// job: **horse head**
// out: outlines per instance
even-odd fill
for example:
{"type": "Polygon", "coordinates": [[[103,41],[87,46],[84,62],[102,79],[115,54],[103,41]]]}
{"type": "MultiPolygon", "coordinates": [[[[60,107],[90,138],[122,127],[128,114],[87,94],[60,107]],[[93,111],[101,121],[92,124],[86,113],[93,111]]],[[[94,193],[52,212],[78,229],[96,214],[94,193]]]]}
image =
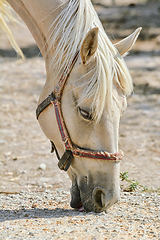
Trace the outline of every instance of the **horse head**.
{"type": "MultiPolygon", "coordinates": [[[[96,53],[98,50],[98,28],[93,28],[87,34],[82,44],[80,51],[80,56],[71,73],[69,79],[68,84],[65,86],[62,99],[62,110],[66,125],[71,138],[75,145],[83,149],[106,151],[110,153],[118,153],[118,135],[120,118],[127,106],[126,95],[120,81],[117,81],[116,76],[113,76],[112,86],[105,84],[102,86],[107,89],[104,94],[103,89],[99,89],[100,92],[96,91],[100,87],[97,82],[97,78],[94,82],[93,78],[94,72],[97,67],[97,58],[96,53]],[[111,94],[107,91],[111,87],[111,94]],[[111,95],[108,98],[107,94],[111,95]]],[[[75,208],[81,203],[87,211],[94,211],[98,212],[106,209],[118,201],[120,195],[119,184],[119,175],[120,161],[110,161],[99,159],[95,159],[75,157],[73,162],[68,171],[68,173],[72,181],[71,196],[71,206],[75,208]]],[[[119,51],[123,54],[130,49],[140,30],[139,28],[135,33],[118,44],[119,51]]]]}
{"type": "MultiPolygon", "coordinates": [[[[69,76],[63,87],[63,91],[60,102],[61,106],[62,120],[65,124],[65,127],[72,143],[81,150],[93,152],[102,152],[102,155],[106,153],[110,155],[118,153],[118,135],[120,118],[127,106],[126,97],[128,93],[125,89],[127,86],[129,79],[124,79],[120,74],[125,74],[120,67],[111,71],[110,76],[112,80],[108,79],[108,84],[106,78],[107,69],[103,69],[106,67],[103,59],[98,52],[99,40],[99,30],[97,27],[91,29],[86,35],[83,41],[75,64],[69,75],[69,76]],[[105,81],[103,81],[103,76],[105,81]]],[[[71,194],[71,205],[74,209],[82,205],[86,211],[92,211],[99,212],[105,210],[118,201],[120,196],[119,180],[120,160],[116,159],[97,157],[76,156],[75,154],[71,165],[67,172],[72,181],[71,194]]],[[[65,146],[59,133],[56,121],[56,114],[51,105],[46,112],[40,117],[39,121],[44,132],[50,140],[53,140],[62,156],[65,150],[65,146]]],[[[117,50],[114,62],[123,55],[129,50],[135,41],[141,29],[137,29],[133,34],[116,44],[117,50]]],[[[122,66],[125,66],[122,61],[122,66]]],[[[126,75],[128,74],[126,69],[126,75]]]]}

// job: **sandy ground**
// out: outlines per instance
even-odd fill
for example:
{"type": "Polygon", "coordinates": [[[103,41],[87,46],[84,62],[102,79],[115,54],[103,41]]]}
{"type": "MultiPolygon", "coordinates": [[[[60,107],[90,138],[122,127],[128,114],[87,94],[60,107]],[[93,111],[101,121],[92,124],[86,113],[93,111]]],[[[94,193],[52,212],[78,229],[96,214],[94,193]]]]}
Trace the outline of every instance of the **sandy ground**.
{"type": "Polygon", "coordinates": [[[5,240],[14,239],[18,240],[22,239],[41,240],[49,240],[53,239],[70,240],[117,240],[160,240],[160,206],[159,204],[160,200],[160,195],[136,192],[131,194],[125,192],[121,194],[121,201],[113,206],[105,212],[99,213],[90,212],[90,213],[76,211],[70,208],[68,203],[70,197],[68,192],[57,189],[56,191],[33,192],[23,191],[19,194],[9,195],[0,195],[0,239],[5,240]]]}
{"type": "MultiPolygon", "coordinates": [[[[122,193],[121,201],[112,207],[105,213],[98,214],[92,213],[80,213],[70,208],[69,203],[70,199],[69,190],[71,184],[67,174],[58,169],[56,156],[50,153],[50,143],[41,130],[35,116],[37,101],[45,81],[45,70],[44,61],[39,52],[32,37],[26,27],[22,26],[11,26],[18,43],[22,48],[27,58],[24,62],[17,58],[5,35],[0,31],[0,151],[0,239],[102,239],[160,239],[160,216],[159,195],[155,193],[142,193],[138,191],[134,193],[122,193]]],[[[121,120],[119,146],[126,153],[121,165],[121,171],[128,171],[131,178],[149,187],[160,188],[160,60],[160,1],[136,0],[133,5],[130,0],[116,0],[118,7],[110,7],[111,1],[94,1],[94,3],[101,2],[95,6],[108,35],[115,41],[131,33],[135,28],[142,26],[143,30],[138,41],[130,54],[125,59],[133,77],[134,86],[134,94],[128,98],[128,107],[121,120]]]]}
{"type": "MultiPolygon", "coordinates": [[[[50,144],[42,132],[35,118],[35,112],[37,101],[45,80],[45,71],[44,60],[40,57],[39,52],[32,37],[27,29],[23,24],[17,26],[11,26],[18,43],[19,43],[27,57],[26,61],[18,60],[5,35],[0,33],[0,64],[1,112],[0,171],[0,191],[19,191],[23,189],[35,189],[39,190],[44,188],[53,189],[59,187],[63,189],[69,189],[70,183],[67,175],[59,170],[57,166],[57,161],[54,154],[50,154],[50,144]],[[43,162],[46,166],[46,170],[42,170],[39,165],[43,162]]],[[[160,29],[157,20],[155,21],[152,15],[157,13],[159,5],[153,3],[149,5],[143,4],[130,7],[124,6],[110,8],[99,5],[95,6],[97,11],[105,27],[108,23],[107,31],[112,39],[114,35],[119,39],[127,33],[131,33],[134,28],[141,26],[144,28],[139,39],[130,55],[126,57],[126,61],[133,77],[135,88],[134,94],[128,100],[128,107],[122,118],[120,125],[120,148],[124,151],[125,155],[121,165],[121,171],[128,171],[131,178],[133,178],[146,186],[160,188],[160,101],[160,53],[159,49],[160,45],[160,29]],[[126,23],[125,19],[128,19],[128,14],[129,10],[131,15],[137,14],[137,18],[126,23]],[[145,17],[149,16],[149,12],[151,21],[146,35],[146,26],[145,17]],[[143,17],[139,15],[139,11],[143,8],[143,17]],[[121,21],[117,22],[116,12],[121,21]],[[155,36],[151,34],[155,28],[155,36]],[[124,28],[128,23],[128,29],[124,28]]]]}

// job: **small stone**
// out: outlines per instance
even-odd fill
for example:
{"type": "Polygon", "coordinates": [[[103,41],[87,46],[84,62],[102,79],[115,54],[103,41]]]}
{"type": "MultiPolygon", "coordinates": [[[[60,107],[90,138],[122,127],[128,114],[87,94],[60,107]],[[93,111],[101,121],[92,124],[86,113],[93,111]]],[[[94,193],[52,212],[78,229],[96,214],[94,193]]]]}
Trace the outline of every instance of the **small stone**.
{"type": "Polygon", "coordinates": [[[38,207],[37,206],[37,204],[33,202],[31,207],[34,208],[38,207]]]}
{"type": "Polygon", "coordinates": [[[30,236],[34,236],[34,233],[30,232],[29,233],[30,236]]]}
{"type": "Polygon", "coordinates": [[[41,163],[39,167],[39,169],[44,170],[46,169],[46,164],[45,163],[41,163]]]}

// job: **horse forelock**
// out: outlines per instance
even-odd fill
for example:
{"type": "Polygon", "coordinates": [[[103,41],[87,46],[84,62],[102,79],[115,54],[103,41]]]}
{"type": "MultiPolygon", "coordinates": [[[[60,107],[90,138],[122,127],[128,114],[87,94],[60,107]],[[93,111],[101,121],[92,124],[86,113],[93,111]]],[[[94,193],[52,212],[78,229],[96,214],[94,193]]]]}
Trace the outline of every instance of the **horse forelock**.
{"type": "Polygon", "coordinates": [[[89,30],[95,27],[99,28],[98,44],[98,48],[95,55],[95,59],[93,68],[91,70],[93,76],[86,81],[86,85],[82,93],[81,100],[92,97],[93,99],[91,108],[93,109],[93,116],[98,122],[102,115],[107,100],[108,106],[111,106],[112,100],[112,95],[113,79],[117,82],[122,89],[124,95],[129,95],[132,91],[132,80],[128,69],[123,59],[109,39],[105,32],[101,23],[96,13],[90,0],[68,0],[68,4],[66,5],[50,27],[48,31],[49,36],[48,41],[49,48],[48,51],[53,51],[53,57],[51,65],[52,71],[54,71],[54,76],[60,76],[65,67],[69,65],[72,61],[76,53],[80,48],[85,37],[89,30]]]}

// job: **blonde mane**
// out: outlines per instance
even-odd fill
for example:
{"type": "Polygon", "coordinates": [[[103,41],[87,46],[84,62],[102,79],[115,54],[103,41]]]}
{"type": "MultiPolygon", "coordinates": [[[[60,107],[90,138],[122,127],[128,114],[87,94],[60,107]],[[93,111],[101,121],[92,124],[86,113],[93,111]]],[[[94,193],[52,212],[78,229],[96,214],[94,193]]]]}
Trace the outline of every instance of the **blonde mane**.
{"type": "Polygon", "coordinates": [[[90,0],[68,0],[66,5],[50,27],[48,32],[49,36],[48,40],[49,46],[49,51],[53,51],[53,58],[51,66],[53,67],[52,72],[53,70],[58,77],[65,68],[71,62],[74,57],[75,53],[79,50],[85,37],[89,30],[95,27],[99,27],[98,48],[95,55],[96,60],[95,62],[96,66],[94,65],[91,70],[93,76],[86,83],[85,89],[83,90],[81,100],[89,97],[93,97],[92,109],[94,109],[94,118],[100,121],[106,102],[106,96],[108,106],[110,106],[112,101],[112,97],[113,79],[117,82],[123,91],[124,95],[129,95],[132,91],[132,80],[129,72],[123,59],[116,49],[107,36],[90,0]]]}
{"type": "Polygon", "coordinates": [[[11,44],[20,57],[25,58],[23,53],[16,42],[13,35],[12,34],[12,33],[7,23],[8,21],[17,22],[13,15],[10,7],[6,0],[0,0],[0,28],[2,28],[2,30],[6,33],[11,44]]]}

